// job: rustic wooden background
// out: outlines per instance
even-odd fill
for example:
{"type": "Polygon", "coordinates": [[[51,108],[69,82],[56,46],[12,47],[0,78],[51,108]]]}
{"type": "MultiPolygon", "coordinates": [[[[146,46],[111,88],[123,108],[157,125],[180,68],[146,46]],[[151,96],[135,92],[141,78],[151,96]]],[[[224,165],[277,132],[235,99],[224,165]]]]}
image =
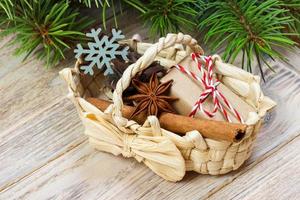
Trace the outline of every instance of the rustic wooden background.
{"type": "MultiPolygon", "coordinates": [[[[45,69],[44,64],[32,58],[23,63],[21,58],[17,58],[12,55],[15,47],[7,45],[13,36],[9,36],[0,42],[0,189],[0,199],[127,199],[282,199],[300,199],[300,98],[300,50],[296,49],[292,52],[283,52],[290,60],[290,64],[279,62],[271,62],[277,73],[266,71],[267,82],[262,84],[265,93],[278,102],[278,106],[266,117],[265,123],[255,145],[253,155],[239,170],[223,176],[210,176],[189,172],[181,182],[175,183],[168,182],[159,177],[146,167],[132,159],[126,159],[97,151],[90,147],[83,133],[83,127],[70,100],[66,98],[67,90],[66,86],[57,73],[64,67],[73,67],[75,61],[71,58],[62,62],[57,68],[45,69]]],[[[136,17],[126,12],[120,21],[120,27],[129,38],[135,33],[139,33],[143,36],[147,36],[147,31],[138,20],[127,20],[136,17]]]]}

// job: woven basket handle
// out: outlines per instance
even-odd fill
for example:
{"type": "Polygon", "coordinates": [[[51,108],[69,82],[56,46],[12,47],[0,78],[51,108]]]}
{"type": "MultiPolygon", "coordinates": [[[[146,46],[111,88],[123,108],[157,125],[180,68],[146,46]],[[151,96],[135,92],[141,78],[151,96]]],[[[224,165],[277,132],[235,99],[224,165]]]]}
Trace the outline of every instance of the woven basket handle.
{"type": "Polygon", "coordinates": [[[118,82],[114,91],[113,96],[113,103],[114,101],[112,112],[112,116],[115,122],[119,127],[123,127],[127,125],[128,120],[122,117],[121,111],[123,106],[122,94],[125,89],[129,86],[132,78],[139,72],[145,69],[151,65],[155,58],[161,50],[174,46],[176,44],[181,44],[186,45],[191,48],[192,52],[203,54],[202,48],[198,45],[196,40],[189,35],[185,35],[181,33],[176,34],[169,34],[165,37],[160,38],[158,42],[154,44],[145,51],[144,55],[126,69],[121,78],[118,82]]]}

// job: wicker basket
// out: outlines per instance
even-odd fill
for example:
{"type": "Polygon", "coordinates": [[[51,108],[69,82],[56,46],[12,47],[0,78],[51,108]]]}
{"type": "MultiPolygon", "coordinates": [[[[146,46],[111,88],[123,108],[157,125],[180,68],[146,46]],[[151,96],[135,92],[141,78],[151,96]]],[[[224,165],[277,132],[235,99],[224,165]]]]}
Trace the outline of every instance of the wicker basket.
{"type": "Polygon", "coordinates": [[[133,76],[150,65],[155,60],[159,60],[162,65],[167,67],[179,62],[186,56],[193,52],[202,53],[201,47],[197,45],[197,41],[190,36],[179,33],[180,34],[168,34],[166,38],[160,38],[158,43],[152,44],[141,43],[134,40],[130,40],[122,41],[134,47],[137,51],[143,55],[137,62],[128,67],[119,81],[115,90],[112,96],[113,102],[104,113],[84,99],[89,96],[104,98],[106,92],[103,82],[103,77],[101,73],[96,74],[90,78],[84,78],[80,75],[79,68],[80,61],[77,61],[75,68],[72,69],[68,68],[61,71],[60,74],[68,84],[69,92],[69,96],[73,101],[76,107],[85,127],[85,134],[89,137],[89,141],[96,149],[125,157],[134,157],[137,161],[142,162],[160,176],[169,181],[178,181],[182,179],[186,171],[195,171],[202,174],[208,174],[215,175],[224,174],[239,168],[250,155],[252,149],[252,145],[260,128],[262,120],[267,110],[276,105],[271,99],[263,95],[259,83],[260,78],[231,65],[223,63],[220,57],[214,55],[216,72],[220,80],[228,87],[242,98],[258,112],[251,112],[245,122],[247,124],[246,135],[242,141],[235,143],[214,140],[202,137],[201,133],[194,131],[189,132],[183,137],[169,131],[160,128],[159,120],[154,116],[150,116],[142,126],[134,121],[123,118],[120,111],[123,105],[122,98],[122,92],[128,87],[133,76]]]}

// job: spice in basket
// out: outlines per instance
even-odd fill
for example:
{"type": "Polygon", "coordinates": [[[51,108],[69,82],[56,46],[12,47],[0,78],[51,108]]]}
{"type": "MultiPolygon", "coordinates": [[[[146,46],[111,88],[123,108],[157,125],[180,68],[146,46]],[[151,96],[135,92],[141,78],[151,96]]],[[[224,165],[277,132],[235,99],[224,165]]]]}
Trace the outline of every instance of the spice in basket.
{"type": "MultiPolygon", "coordinates": [[[[141,55],[136,52],[131,48],[129,48],[128,55],[128,59],[130,60],[124,61],[121,56],[116,56],[116,58],[111,60],[111,67],[113,71],[113,73],[105,76],[103,75],[103,71],[100,69],[96,68],[92,71],[94,72],[92,76],[89,74],[85,74],[81,71],[80,76],[84,83],[90,83],[96,77],[100,74],[103,78],[105,86],[109,89],[113,91],[115,88],[118,81],[122,76],[124,72],[131,64],[135,63],[138,58],[140,58],[141,55]]],[[[137,78],[142,81],[145,82],[149,81],[152,74],[155,73],[157,74],[159,78],[163,77],[166,73],[166,69],[162,66],[161,66],[159,62],[155,61],[146,69],[141,72],[137,78]]],[[[129,87],[124,93],[126,94],[124,95],[129,95],[137,91],[132,87],[129,87]]],[[[80,66],[85,65],[88,63],[83,60],[80,65],[80,66]]],[[[124,48],[127,46],[125,45],[120,45],[120,48],[124,48]]]]}
{"type": "MultiPolygon", "coordinates": [[[[116,58],[111,61],[111,65],[114,72],[113,74],[109,74],[107,77],[106,86],[114,90],[116,86],[117,82],[122,76],[124,72],[129,66],[137,61],[141,56],[141,55],[137,53],[134,49],[130,48],[129,51],[128,56],[129,60],[128,61],[124,61],[121,57],[117,56],[116,58]]],[[[163,77],[166,73],[166,72],[165,68],[155,61],[149,67],[144,70],[139,74],[138,78],[140,81],[147,82],[149,81],[152,74],[155,73],[157,74],[159,78],[163,77]]]]}
{"type": "Polygon", "coordinates": [[[176,113],[176,111],[171,107],[170,103],[176,100],[177,100],[177,98],[169,96],[166,95],[171,86],[173,81],[171,80],[168,81],[164,83],[160,83],[159,81],[156,73],[153,73],[148,83],[145,83],[136,79],[133,79],[132,82],[133,87],[138,91],[138,94],[135,94],[131,96],[124,98],[128,101],[132,101],[136,103],[135,109],[129,117],[130,119],[145,111],[146,111],[148,116],[153,115],[158,116],[161,112],[165,112],[176,113]]]}
{"type": "MultiPolygon", "coordinates": [[[[112,59],[110,63],[113,71],[115,73],[109,74],[107,75],[105,85],[113,90],[114,90],[118,81],[122,76],[127,67],[136,62],[136,61],[141,55],[136,52],[131,48],[130,47],[128,54],[128,60],[126,61],[123,60],[122,57],[117,56],[116,58],[112,59]]],[[[124,48],[124,45],[121,45],[122,48],[124,48]]]]}
{"type": "MultiPolygon", "coordinates": [[[[203,118],[192,118],[185,116],[180,115],[171,113],[162,112],[158,118],[160,123],[161,127],[169,131],[182,135],[186,134],[187,132],[196,130],[200,132],[204,137],[217,140],[224,140],[232,142],[237,142],[243,139],[245,135],[246,129],[247,126],[242,124],[236,123],[231,123],[223,121],[223,122],[216,121],[203,118]]],[[[96,98],[86,98],[87,101],[95,106],[102,111],[105,111],[107,107],[111,104],[111,102],[96,98]]],[[[133,117],[133,120],[142,125],[147,118],[147,112],[141,112],[133,117]]],[[[135,109],[134,107],[124,105],[122,110],[122,114],[125,118],[129,118],[132,114],[135,109]]]]}

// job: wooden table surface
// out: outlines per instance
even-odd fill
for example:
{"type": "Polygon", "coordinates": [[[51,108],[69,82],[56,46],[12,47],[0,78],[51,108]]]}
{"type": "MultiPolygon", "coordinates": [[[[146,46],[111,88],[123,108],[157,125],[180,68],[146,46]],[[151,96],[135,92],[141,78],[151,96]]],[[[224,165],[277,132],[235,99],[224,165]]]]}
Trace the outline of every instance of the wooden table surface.
{"type": "MultiPolygon", "coordinates": [[[[300,88],[300,49],[284,53],[290,60],[291,65],[280,62],[271,63],[277,73],[266,71],[267,82],[262,84],[265,94],[277,101],[278,105],[266,118],[265,123],[257,138],[252,156],[239,170],[222,176],[201,175],[193,172],[188,172],[183,180],[177,183],[168,182],[156,175],[148,168],[132,159],[126,159],[97,151],[90,147],[83,133],[83,128],[72,102],[66,97],[67,89],[65,84],[58,75],[58,71],[65,67],[73,67],[74,59],[63,61],[57,68],[45,69],[43,62],[31,58],[22,64],[22,58],[17,58],[12,55],[15,47],[6,45],[12,39],[11,35],[0,42],[0,193],[0,199],[124,199],[275,199],[300,199],[300,88]]],[[[142,35],[147,35],[147,30],[142,28],[138,20],[134,20],[129,23],[120,23],[121,29],[129,37],[138,32],[142,35]]]]}

